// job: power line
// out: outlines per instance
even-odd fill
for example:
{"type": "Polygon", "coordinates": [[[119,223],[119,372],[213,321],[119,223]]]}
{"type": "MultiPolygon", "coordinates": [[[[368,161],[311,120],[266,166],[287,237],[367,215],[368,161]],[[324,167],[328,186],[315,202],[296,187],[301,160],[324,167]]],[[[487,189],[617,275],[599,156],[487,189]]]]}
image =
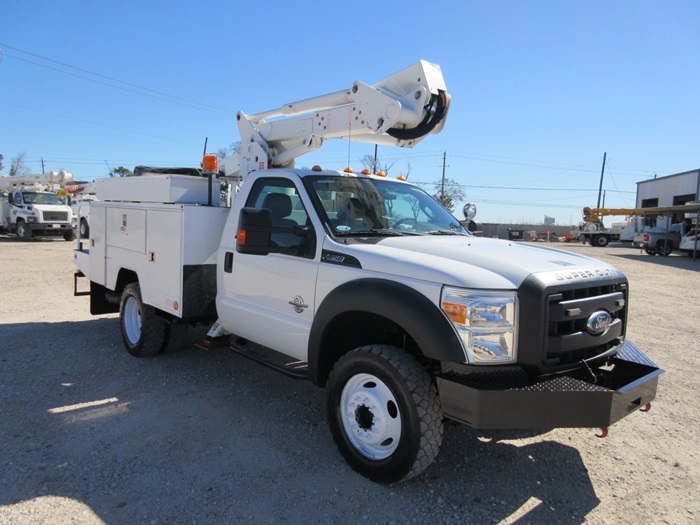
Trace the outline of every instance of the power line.
{"type": "Polygon", "coordinates": [[[4,53],[3,56],[48,69],[67,75],[72,76],[110,87],[157,99],[168,102],[211,112],[229,115],[235,115],[236,112],[229,108],[225,108],[189,99],[122,80],[46,57],[0,42],[0,46],[20,52],[42,60],[98,78],[91,78],[26,59],[4,53]]]}
{"type": "Polygon", "coordinates": [[[0,101],[0,104],[22,109],[32,111],[66,119],[89,124],[113,129],[121,131],[149,136],[174,141],[189,144],[194,144],[192,142],[185,140],[168,137],[142,131],[125,128],[120,127],[77,118],[61,114],[24,106],[3,101],[0,101]]]}
{"type": "Polygon", "coordinates": [[[579,209],[583,206],[572,204],[562,204],[542,203],[526,202],[528,203],[510,201],[492,200],[487,199],[483,199],[478,201],[480,203],[495,204],[502,205],[517,206],[549,208],[579,209]]]}
{"type": "MultiPolygon", "coordinates": [[[[506,190],[529,191],[548,191],[587,192],[594,191],[594,188],[571,188],[533,187],[497,186],[462,184],[458,183],[455,185],[465,189],[473,188],[478,189],[493,189],[506,190]]],[[[441,182],[434,182],[414,181],[414,183],[430,186],[439,186],[441,182]]],[[[626,192],[618,191],[615,193],[636,193],[634,192],[626,192]]]]}

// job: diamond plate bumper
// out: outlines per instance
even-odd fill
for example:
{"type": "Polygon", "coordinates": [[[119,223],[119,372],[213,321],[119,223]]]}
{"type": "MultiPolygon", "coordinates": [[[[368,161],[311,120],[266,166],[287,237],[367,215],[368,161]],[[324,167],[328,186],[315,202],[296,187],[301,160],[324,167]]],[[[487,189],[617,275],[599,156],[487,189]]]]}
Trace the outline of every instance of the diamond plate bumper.
{"type": "Polygon", "coordinates": [[[590,372],[562,375],[527,383],[495,385],[485,381],[471,381],[468,375],[446,374],[437,377],[437,385],[445,417],[479,429],[544,429],[568,427],[607,427],[655,399],[658,378],[664,371],[660,369],[631,342],[626,341],[616,356],[609,361],[608,365],[594,368],[590,372]]]}

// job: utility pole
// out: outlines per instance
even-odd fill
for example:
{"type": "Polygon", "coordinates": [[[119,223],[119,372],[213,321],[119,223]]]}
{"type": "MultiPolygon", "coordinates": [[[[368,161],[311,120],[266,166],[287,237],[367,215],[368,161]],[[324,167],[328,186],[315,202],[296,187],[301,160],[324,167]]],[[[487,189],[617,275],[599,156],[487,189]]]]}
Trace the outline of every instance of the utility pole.
{"type": "Polygon", "coordinates": [[[445,181],[446,159],[446,150],[443,155],[442,179],[441,188],[441,200],[444,204],[445,198],[445,181]]]}
{"type": "Polygon", "coordinates": [[[375,144],[374,152],[373,169],[373,173],[375,173],[376,174],[378,170],[377,167],[377,160],[378,146],[379,145],[375,144]]]}
{"type": "Polygon", "coordinates": [[[606,157],[607,153],[605,151],[604,154],[601,172],[599,187],[597,206],[595,207],[600,208],[601,204],[601,197],[603,181],[605,167],[606,161],[606,157]]]}
{"type": "Polygon", "coordinates": [[[45,173],[44,159],[42,158],[41,157],[42,173],[42,174],[45,173]]]}

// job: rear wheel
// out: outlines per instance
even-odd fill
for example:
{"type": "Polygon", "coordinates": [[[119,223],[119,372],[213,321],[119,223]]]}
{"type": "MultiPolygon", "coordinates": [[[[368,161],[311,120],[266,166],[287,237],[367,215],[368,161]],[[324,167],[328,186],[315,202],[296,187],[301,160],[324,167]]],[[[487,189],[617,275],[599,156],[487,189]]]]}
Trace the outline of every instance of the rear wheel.
{"type": "Polygon", "coordinates": [[[606,235],[598,235],[594,237],[593,236],[593,240],[594,246],[600,247],[604,247],[608,245],[609,241],[609,237],[606,235]]]}
{"type": "Polygon", "coordinates": [[[123,341],[129,353],[137,357],[143,357],[157,354],[165,347],[168,327],[164,320],[157,316],[155,308],[142,302],[139,283],[130,283],[125,287],[121,297],[120,308],[120,322],[123,341]]]}
{"type": "Polygon", "coordinates": [[[389,483],[411,478],[423,471],[434,461],[441,445],[443,429],[439,399],[432,378],[414,358],[398,348],[385,345],[373,345],[359,348],[343,356],[333,368],[327,386],[327,415],[333,438],[346,461],[359,473],[375,481],[389,483]]]}
{"type": "Polygon", "coordinates": [[[659,241],[657,244],[656,249],[656,253],[662,256],[668,256],[671,252],[673,248],[672,243],[670,242],[663,241],[659,241]]]}
{"type": "Polygon", "coordinates": [[[82,218],[80,222],[79,230],[81,238],[88,238],[89,236],[89,227],[88,223],[86,219],[82,218]]]}

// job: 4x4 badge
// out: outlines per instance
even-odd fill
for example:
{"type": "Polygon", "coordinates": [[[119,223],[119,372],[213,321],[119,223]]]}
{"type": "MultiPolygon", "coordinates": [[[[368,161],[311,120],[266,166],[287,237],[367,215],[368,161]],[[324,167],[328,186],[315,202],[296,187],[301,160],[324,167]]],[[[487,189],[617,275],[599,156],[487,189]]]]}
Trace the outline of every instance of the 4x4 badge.
{"type": "Polygon", "coordinates": [[[296,313],[302,313],[305,308],[308,308],[308,306],[300,296],[296,296],[293,300],[288,303],[293,306],[296,313]]]}

